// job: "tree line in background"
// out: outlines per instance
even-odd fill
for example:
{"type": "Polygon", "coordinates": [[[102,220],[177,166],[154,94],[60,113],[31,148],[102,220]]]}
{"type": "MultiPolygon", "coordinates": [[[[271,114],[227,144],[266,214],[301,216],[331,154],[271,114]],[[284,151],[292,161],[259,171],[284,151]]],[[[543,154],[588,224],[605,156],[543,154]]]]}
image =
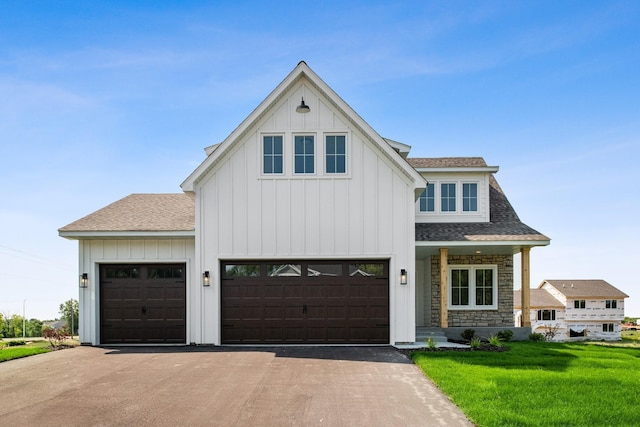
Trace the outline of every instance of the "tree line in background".
{"type": "MultiPolygon", "coordinates": [[[[22,316],[17,314],[9,315],[5,313],[0,313],[0,338],[42,337],[44,329],[48,327],[55,329],[58,328],[52,324],[58,320],[50,321],[43,321],[34,318],[30,319],[26,319],[22,316]]],[[[64,327],[74,335],[78,335],[78,316],[79,312],[78,305],[78,301],[73,298],[59,305],[60,320],[64,322],[64,327]]]]}

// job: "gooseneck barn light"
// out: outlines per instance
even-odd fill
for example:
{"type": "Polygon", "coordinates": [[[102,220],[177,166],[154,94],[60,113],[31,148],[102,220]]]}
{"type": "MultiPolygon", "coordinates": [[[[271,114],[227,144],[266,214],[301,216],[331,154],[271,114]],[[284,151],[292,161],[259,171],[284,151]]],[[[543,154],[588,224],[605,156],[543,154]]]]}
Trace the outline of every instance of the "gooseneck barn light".
{"type": "Polygon", "coordinates": [[[302,96],[301,104],[296,107],[296,112],[299,113],[309,113],[310,111],[310,107],[305,104],[304,99],[302,96]]]}

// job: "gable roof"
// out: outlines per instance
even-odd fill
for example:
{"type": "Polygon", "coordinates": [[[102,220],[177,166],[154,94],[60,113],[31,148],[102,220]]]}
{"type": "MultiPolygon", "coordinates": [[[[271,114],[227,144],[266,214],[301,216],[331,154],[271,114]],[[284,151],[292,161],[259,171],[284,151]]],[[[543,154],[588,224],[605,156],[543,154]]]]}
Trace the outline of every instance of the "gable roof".
{"type": "Polygon", "coordinates": [[[541,289],[546,283],[553,287],[559,292],[569,298],[628,298],[629,296],[604,280],[599,279],[579,280],[544,280],[539,286],[541,289]]]}
{"type": "MultiPolygon", "coordinates": [[[[559,308],[565,308],[565,306],[545,289],[530,289],[530,309],[559,308]]],[[[521,291],[517,289],[514,293],[514,308],[521,308],[521,291]]]]}
{"type": "Polygon", "coordinates": [[[472,169],[480,168],[482,169],[487,168],[494,169],[495,167],[490,168],[482,157],[442,157],[440,158],[408,158],[407,160],[411,166],[418,170],[441,169],[474,168],[472,169]]]}
{"type": "MultiPolygon", "coordinates": [[[[416,223],[416,241],[429,242],[476,242],[487,241],[498,242],[502,241],[513,242],[523,242],[533,246],[539,246],[548,245],[550,241],[548,237],[521,222],[519,218],[494,176],[490,175],[489,187],[490,221],[485,223],[416,223]]],[[[449,167],[454,164],[466,164],[470,167],[480,167],[486,164],[482,158],[447,158],[445,159],[419,159],[419,163],[424,164],[445,165],[449,167]]],[[[410,164],[415,159],[409,159],[410,164]]]]}
{"type": "Polygon", "coordinates": [[[217,146],[213,146],[207,149],[207,157],[189,176],[181,185],[184,192],[192,192],[196,183],[210,171],[232,146],[248,132],[297,84],[304,79],[311,87],[327,99],[333,107],[337,110],[349,121],[350,125],[357,129],[378,147],[390,162],[396,165],[415,186],[417,192],[419,188],[424,187],[425,180],[415,169],[409,166],[401,154],[399,145],[394,147],[384,139],[365,121],[304,62],[300,61],[292,71],[224,141],[217,146]]]}
{"type": "Polygon", "coordinates": [[[62,237],[73,238],[118,235],[142,235],[149,234],[171,236],[193,236],[195,228],[195,210],[193,198],[183,193],[176,194],[132,194],[76,221],[59,229],[59,233],[62,237]]]}

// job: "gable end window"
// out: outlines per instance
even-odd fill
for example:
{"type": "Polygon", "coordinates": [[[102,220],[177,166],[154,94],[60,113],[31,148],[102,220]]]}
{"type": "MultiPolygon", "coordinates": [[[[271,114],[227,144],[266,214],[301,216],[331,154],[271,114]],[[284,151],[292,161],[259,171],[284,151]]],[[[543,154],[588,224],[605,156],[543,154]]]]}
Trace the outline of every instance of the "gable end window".
{"type": "Polygon", "coordinates": [[[283,137],[279,135],[275,135],[273,136],[263,136],[263,174],[283,174],[283,137]]]}
{"type": "Polygon", "coordinates": [[[497,266],[493,265],[462,265],[456,266],[452,265],[449,269],[449,279],[450,283],[449,292],[449,309],[471,309],[480,310],[497,308],[497,294],[498,290],[497,277],[497,266]]]}
{"type": "Polygon", "coordinates": [[[419,212],[435,212],[435,184],[429,182],[425,189],[422,193],[419,198],[419,212]]]}
{"type": "Polygon", "coordinates": [[[314,135],[297,135],[294,139],[294,173],[299,174],[311,174],[315,173],[314,135]]]}
{"type": "Polygon", "coordinates": [[[346,137],[343,135],[327,135],[325,142],[325,172],[328,174],[342,174],[346,173],[346,137]]]}
{"type": "Polygon", "coordinates": [[[584,300],[575,300],[574,303],[574,308],[578,309],[581,308],[583,309],[586,308],[586,301],[584,300]]]}
{"type": "Polygon", "coordinates": [[[463,183],[463,200],[462,198],[464,212],[475,212],[478,210],[477,183],[463,183]]]}

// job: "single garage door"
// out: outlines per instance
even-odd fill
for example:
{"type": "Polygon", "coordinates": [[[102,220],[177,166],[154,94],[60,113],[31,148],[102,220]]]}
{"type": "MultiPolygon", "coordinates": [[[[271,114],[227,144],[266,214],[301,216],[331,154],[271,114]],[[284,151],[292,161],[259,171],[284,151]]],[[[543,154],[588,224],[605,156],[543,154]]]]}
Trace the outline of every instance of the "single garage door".
{"type": "Polygon", "coordinates": [[[389,344],[389,286],[388,261],[318,261],[222,262],[221,270],[222,342],[228,344],[389,344]]]}
{"type": "Polygon", "coordinates": [[[100,265],[100,343],[105,344],[167,344],[171,343],[186,344],[186,270],[184,264],[165,264],[137,265],[100,265]]]}

